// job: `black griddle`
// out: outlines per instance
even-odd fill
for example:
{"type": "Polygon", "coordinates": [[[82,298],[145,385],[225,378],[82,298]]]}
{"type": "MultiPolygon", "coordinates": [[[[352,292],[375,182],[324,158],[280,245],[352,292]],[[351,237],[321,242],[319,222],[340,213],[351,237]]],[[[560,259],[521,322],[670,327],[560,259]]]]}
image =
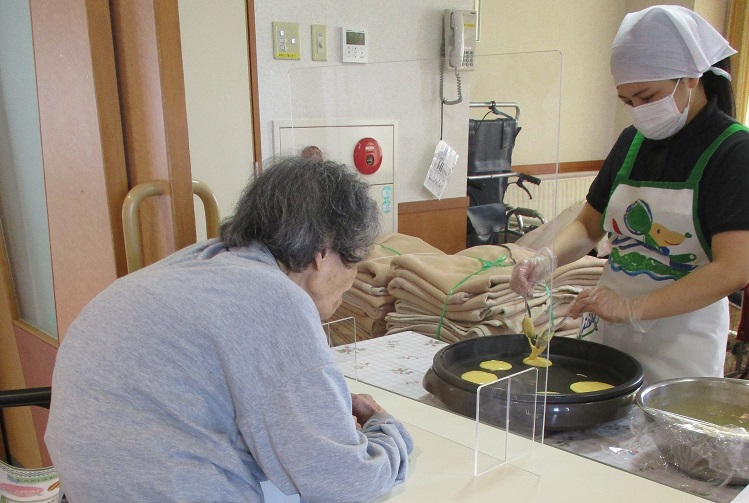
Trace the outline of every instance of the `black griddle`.
{"type": "MultiPolygon", "coordinates": [[[[535,372],[527,373],[512,379],[510,415],[517,415],[516,419],[527,422],[535,407],[545,412],[545,429],[549,431],[585,428],[622,417],[626,412],[626,407],[634,402],[635,396],[643,381],[643,370],[638,361],[625,353],[611,347],[583,340],[561,337],[550,340],[549,353],[553,366],[538,369],[538,390],[543,391],[548,372],[548,392],[557,392],[545,396],[536,394],[535,372]],[[579,381],[600,381],[613,385],[610,389],[588,393],[575,393],[570,390],[569,385],[579,381]]],[[[452,410],[470,417],[475,417],[477,385],[459,377],[466,371],[479,370],[492,373],[501,378],[530,368],[521,361],[530,354],[530,347],[525,334],[510,334],[469,339],[445,347],[435,354],[432,366],[424,377],[424,387],[452,410]],[[489,371],[480,367],[480,363],[487,360],[503,360],[512,364],[513,368],[507,371],[489,371]]],[[[489,421],[501,426],[505,421],[506,383],[498,383],[496,389],[482,392],[482,401],[496,418],[489,421]]]]}

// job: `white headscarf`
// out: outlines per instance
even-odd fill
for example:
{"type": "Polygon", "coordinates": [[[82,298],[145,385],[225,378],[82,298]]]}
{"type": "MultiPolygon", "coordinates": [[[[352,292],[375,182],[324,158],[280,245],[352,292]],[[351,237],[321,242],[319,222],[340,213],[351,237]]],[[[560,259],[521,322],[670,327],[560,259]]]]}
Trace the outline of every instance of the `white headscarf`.
{"type": "Polygon", "coordinates": [[[633,82],[642,82],[693,77],[700,77],[709,70],[730,79],[728,73],[712,66],[717,62],[737,52],[729,44],[710,24],[689,9],[678,6],[654,6],[643,10],[626,15],[617,33],[612,45],[610,61],[612,75],[616,86],[633,82]]]}

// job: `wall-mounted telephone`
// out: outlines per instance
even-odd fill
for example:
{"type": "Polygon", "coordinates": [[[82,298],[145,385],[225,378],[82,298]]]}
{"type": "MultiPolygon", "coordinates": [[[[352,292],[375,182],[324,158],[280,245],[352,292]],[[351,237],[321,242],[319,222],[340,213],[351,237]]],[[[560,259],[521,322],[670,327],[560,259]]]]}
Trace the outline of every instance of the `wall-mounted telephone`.
{"type": "Polygon", "coordinates": [[[445,59],[445,67],[458,70],[474,70],[474,55],[476,40],[476,28],[477,16],[476,11],[445,10],[443,18],[444,20],[443,54],[445,59]]]}

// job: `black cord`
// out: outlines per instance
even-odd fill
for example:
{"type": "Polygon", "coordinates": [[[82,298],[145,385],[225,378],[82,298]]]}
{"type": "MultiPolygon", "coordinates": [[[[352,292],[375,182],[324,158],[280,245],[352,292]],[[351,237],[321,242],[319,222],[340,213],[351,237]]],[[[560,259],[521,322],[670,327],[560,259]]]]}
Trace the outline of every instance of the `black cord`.
{"type": "Polygon", "coordinates": [[[443,131],[444,111],[444,103],[441,103],[440,116],[440,140],[444,139],[443,138],[443,131]]]}
{"type": "Polygon", "coordinates": [[[490,109],[478,122],[476,126],[474,128],[474,133],[478,131],[479,128],[484,121],[487,115],[488,115],[494,111],[490,109]]]}

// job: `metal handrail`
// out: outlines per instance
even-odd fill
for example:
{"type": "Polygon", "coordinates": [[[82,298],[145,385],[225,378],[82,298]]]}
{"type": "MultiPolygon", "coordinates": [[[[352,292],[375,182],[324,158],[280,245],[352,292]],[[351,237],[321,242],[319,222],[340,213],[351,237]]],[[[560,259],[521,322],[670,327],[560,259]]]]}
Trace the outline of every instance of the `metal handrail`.
{"type": "Polygon", "coordinates": [[[469,103],[469,108],[511,108],[515,110],[514,120],[519,124],[520,114],[521,110],[519,104],[514,102],[499,102],[491,101],[489,102],[473,102],[469,103]]]}
{"type": "MultiPolygon", "coordinates": [[[[136,185],[128,193],[123,203],[122,216],[126,258],[128,273],[133,272],[143,267],[139,213],[139,205],[147,197],[169,194],[169,183],[164,180],[154,180],[136,185]]],[[[204,207],[206,219],[206,234],[208,238],[218,237],[220,222],[220,215],[216,198],[211,189],[204,182],[192,179],[192,192],[201,199],[204,207]]]]}

